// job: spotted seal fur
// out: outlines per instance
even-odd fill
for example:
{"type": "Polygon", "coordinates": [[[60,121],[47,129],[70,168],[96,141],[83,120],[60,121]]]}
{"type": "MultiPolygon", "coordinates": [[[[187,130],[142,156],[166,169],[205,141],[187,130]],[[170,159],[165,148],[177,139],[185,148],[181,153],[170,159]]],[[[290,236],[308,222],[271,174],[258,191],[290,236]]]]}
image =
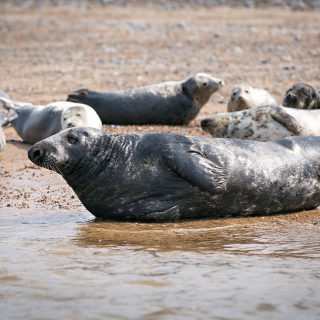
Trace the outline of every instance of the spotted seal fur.
{"type": "Polygon", "coordinates": [[[268,105],[231,113],[221,113],[209,118],[201,120],[201,128],[213,137],[224,138],[231,138],[264,141],[269,141],[291,136],[320,136],[320,110],[301,110],[275,105],[268,105]]]}

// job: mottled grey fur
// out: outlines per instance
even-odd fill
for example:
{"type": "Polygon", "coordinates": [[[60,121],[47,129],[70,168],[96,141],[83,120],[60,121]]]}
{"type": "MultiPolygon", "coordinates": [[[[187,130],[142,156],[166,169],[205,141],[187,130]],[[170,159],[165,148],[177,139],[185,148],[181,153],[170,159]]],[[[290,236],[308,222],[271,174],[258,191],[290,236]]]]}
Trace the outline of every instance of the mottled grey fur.
{"type": "Polygon", "coordinates": [[[320,204],[320,137],[294,137],[266,143],[241,140],[192,137],[171,134],[115,135],[89,128],[75,128],[65,130],[34,145],[28,152],[29,159],[38,165],[58,172],[73,189],[86,208],[97,217],[107,219],[152,221],[152,222],[190,218],[219,217],[228,217],[236,215],[267,214],[315,208],[320,204]]]}
{"type": "Polygon", "coordinates": [[[171,81],[130,90],[123,91],[102,93],[84,89],[79,90],[69,95],[67,100],[69,101],[86,104],[92,107],[98,114],[104,124],[187,124],[194,119],[213,93],[220,89],[224,84],[223,80],[211,77],[209,74],[199,73],[183,81],[171,81]]]}
{"type": "Polygon", "coordinates": [[[320,109],[320,94],[319,90],[316,90],[311,86],[305,83],[297,83],[288,89],[285,95],[283,102],[283,106],[292,108],[305,109],[320,109]]]}

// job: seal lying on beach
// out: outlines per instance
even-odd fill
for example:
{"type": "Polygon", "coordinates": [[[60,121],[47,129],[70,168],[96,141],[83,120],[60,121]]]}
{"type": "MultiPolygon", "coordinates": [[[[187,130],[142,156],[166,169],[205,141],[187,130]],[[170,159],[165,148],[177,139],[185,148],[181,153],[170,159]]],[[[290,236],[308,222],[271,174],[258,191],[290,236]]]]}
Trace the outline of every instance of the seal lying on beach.
{"type": "Polygon", "coordinates": [[[18,117],[18,114],[13,110],[0,110],[0,160],[2,159],[6,146],[6,139],[3,130],[9,123],[18,117]]]}
{"type": "Polygon", "coordinates": [[[262,105],[271,104],[278,104],[275,100],[270,94],[270,93],[263,89],[257,88],[253,88],[247,84],[239,84],[233,87],[230,99],[228,103],[228,112],[233,112],[247,109],[257,107],[262,105]]]}
{"type": "Polygon", "coordinates": [[[166,133],[136,135],[132,134],[109,134],[100,130],[88,128],[75,128],[65,130],[34,145],[28,152],[29,159],[35,164],[55,171],[60,174],[73,189],[86,208],[97,217],[106,219],[158,221],[210,217],[229,217],[234,215],[267,214],[314,208],[320,204],[320,137],[293,137],[265,143],[231,139],[219,139],[192,137],[166,133]]]}
{"type": "Polygon", "coordinates": [[[283,106],[292,108],[305,109],[320,109],[320,90],[316,90],[311,86],[307,84],[303,83],[298,83],[290,87],[285,94],[283,102],[283,106]]]}
{"type": "Polygon", "coordinates": [[[220,89],[224,84],[223,80],[211,77],[209,74],[199,73],[184,81],[171,81],[130,90],[104,93],[96,92],[86,89],[79,90],[69,95],[67,100],[79,103],[84,103],[95,109],[104,124],[173,124],[180,125],[187,124],[195,118],[200,110],[210,98],[212,94],[220,89]]]}
{"type": "Polygon", "coordinates": [[[290,136],[320,136],[320,110],[300,110],[274,105],[268,105],[231,113],[221,113],[209,118],[201,120],[201,128],[213,137],[218,138],[230,138],[251,140],[264,141],[270,141],[279,139],[290,136]]]}
{"type": "Polygon", "coordinates": [[[14,102],[1,98],[0,99],[5,102],[5,107],[16,111],[18,115],[17,119],[11,122],[12,125],[19,135],[24,141],[32,144],[44,139],[67,128],[74,127],[91,127],[101,129],[102,125],[100,118],[92,108],[86,105],[63,101],[61,102],[55,102],[45,106],[41,106],[29,104],[21,107],[20,106],[16,106],[14,102]]]}

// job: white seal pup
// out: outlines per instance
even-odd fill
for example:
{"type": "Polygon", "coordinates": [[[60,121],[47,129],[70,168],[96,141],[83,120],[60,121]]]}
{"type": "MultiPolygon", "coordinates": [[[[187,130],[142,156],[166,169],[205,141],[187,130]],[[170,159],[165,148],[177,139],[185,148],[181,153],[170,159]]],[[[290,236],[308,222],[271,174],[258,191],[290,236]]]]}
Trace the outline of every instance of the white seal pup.
{"type": "Polygon", "coordinates": [[[86,104],[95,109],[104,124],[162,124],[181,125],[190,123],[197,115],[201,109],[208,101],[213,93],[217,91],[224,85],[224,81],[204,73],[198,73],[186,80],[180,81],[170,81],[138,88],[130,90],[104,93],[92,91],[87,89],[81,89],[69,95],[67,99],[69,101],[86,104]]]}
{"type": "Polygon", "coordinates": [[[270,93],[263,89],[258,88],[254,88],[247,84],[239,84],[233,87],[230,99],[228,103],[228,112],[233,112],[247,109],[257,107],[262,105],[271,104],[277,104],[276,100],[272,97],[270,93]]]}
{"type": "Polygon", "coordinates": [[[90,127],[100,129],[103,127],[100,119],[96,112],[90,107],[84,104],[75,103],[63,101],[52,103],[46,106],[42,106],[29,104],[21,107],[16,106],[14,102],[9,101],[4,98],[0,98],[1,100],[6,102],[5,107],[16,111],[18,115],[17,119],[11,122],[12,125],[22,139],[26,142],[33,144],[50,136],[55,134],[64,129],[74,127],[90,127]]]}
{"type": "Polygon", "coordinates": [[[320,110],[303,110],[274,105],[268,105],[231,113],[223,113],[201,120],[201,128],[213,137],[218,138],[230,138],[263,141],[271,141],[291,136],[320,136],[320,110]]]}
{"type": "Polygon", "coordinates": [[[18,116],[18,114],[13,110],[6,110],[2,109],[1,111],[0,109],[0,160],[2,159],[6,146],[6,139],[3,130],[6,126],[10,124],[10,122],[17,118],[18,116]]]}

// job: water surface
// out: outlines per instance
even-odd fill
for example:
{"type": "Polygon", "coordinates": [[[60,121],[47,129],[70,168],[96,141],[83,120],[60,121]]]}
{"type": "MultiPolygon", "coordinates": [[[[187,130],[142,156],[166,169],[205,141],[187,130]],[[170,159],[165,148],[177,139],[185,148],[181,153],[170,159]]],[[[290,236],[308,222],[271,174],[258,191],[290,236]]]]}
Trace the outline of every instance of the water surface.
{"type": "Polygon", "coordinates": [[[185,319],[320,319],[320,251],[319,214],[318,210],[296,214],[265,217],[192,221],[159,224],[121,223],[97,220],[83,208],[73,210],[19,209],[13,208],[1,212],[0,229],[0,304],[2,319],[185,319]]]}

